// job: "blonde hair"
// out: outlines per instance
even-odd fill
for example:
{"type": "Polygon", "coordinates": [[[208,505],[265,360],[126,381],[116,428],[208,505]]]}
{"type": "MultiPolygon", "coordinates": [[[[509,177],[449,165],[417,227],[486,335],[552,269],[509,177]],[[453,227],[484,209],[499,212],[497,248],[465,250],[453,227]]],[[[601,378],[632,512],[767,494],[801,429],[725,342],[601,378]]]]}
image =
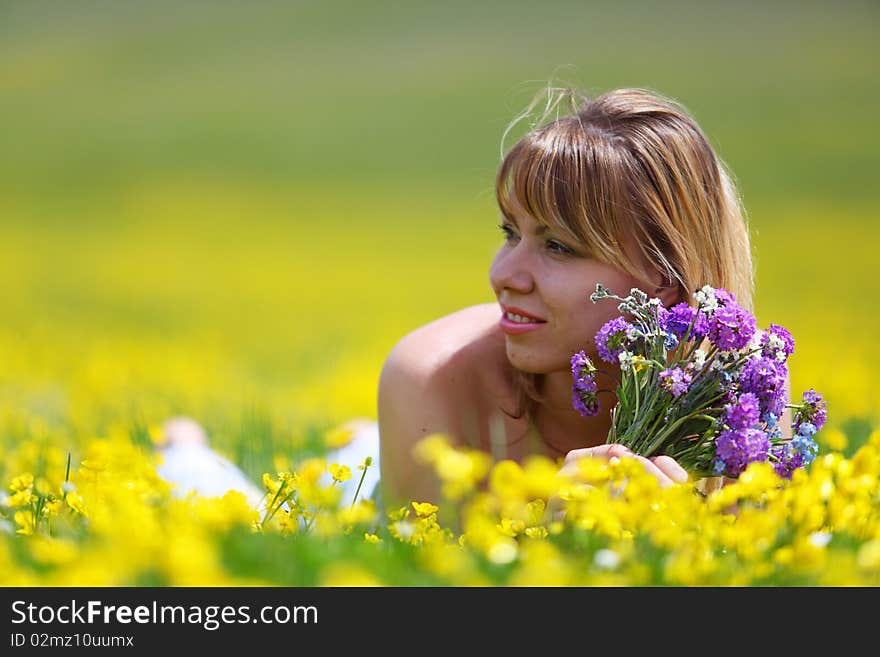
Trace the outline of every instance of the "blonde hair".
{"type": "MultiPolygon", "coordinates": [[[[693,304],[693,293],[704,284],[727,289],[743,307],[753,310],[753,265],[746,215],[732,177],[689,112],[677,102],[647,89],[626,88],[610,91],[592,99],[577,89],[546,87],[534,99],[527,109],[509,125],[502,139],[502,160],[496,176],[496,196],[501,212],[509,218],[513,213],[511,197],[538,222],[554,228],[591,251],[591,256],[646,281],[660,274],[665,283],[678,289],[677,300],[693,304]],[[525,135],[504,155],[503,139],[518,122],[531,115],[543,100],[543,110],[525,135]],[[632,255],[623,248],[627,237],[634,239],[638,252],[632,255]],[[554,112],[555,120],[545,123],[554,112]]],[[[521,409],[532,410],[539,395],[540,376],[520,372],[521,409]]]]}

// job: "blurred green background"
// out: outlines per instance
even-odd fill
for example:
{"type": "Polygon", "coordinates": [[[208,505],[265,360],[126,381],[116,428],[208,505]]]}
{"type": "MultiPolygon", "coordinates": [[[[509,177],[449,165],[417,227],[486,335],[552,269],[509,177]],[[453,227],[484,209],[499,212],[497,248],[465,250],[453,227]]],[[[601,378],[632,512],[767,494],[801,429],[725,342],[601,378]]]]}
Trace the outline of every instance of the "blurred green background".
{"type": "Polygon", "coordinates": [[[505,127],[548,81],[574,83],[594,95],[620,86],[644,86],[676,99],[691,111],[738,180],[750,220],[758,270],[757,319],[787,325],[798,342],[791,364],[794,396],[812,385],[827,394],[831,421],[863,438],[876,418],[878,393],[871,346],[877,333],[875,252],[880,234],[875,178],[880,163],[877,4],[873,2],[405,2],[0,2],[0,303],[0,417],[6,438],[51,434],[64,443],[125,430],[141,436],[173,412],[193,415],[254,473],[267,466],[248,456],[268,454],[351,417],[375,417],[375,388],[385,354],[406,331],[463,306],[494,300],[486,272],[500,242],[492,187],[505,127]]]}

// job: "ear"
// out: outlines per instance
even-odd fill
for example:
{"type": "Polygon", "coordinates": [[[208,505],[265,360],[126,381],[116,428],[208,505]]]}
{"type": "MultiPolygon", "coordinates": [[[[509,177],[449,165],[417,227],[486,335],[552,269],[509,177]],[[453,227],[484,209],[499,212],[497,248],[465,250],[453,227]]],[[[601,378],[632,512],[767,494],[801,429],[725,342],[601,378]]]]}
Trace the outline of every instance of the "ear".
{"type": "Polygon", "coordinates": [[[679,303],[682,299],[681,288],[676,282],[667,278],[658,277],[658,279],[654,281],[655,285],[651,290],[650,296],[659,298],[664,307],[668,308],[679,303]]]}

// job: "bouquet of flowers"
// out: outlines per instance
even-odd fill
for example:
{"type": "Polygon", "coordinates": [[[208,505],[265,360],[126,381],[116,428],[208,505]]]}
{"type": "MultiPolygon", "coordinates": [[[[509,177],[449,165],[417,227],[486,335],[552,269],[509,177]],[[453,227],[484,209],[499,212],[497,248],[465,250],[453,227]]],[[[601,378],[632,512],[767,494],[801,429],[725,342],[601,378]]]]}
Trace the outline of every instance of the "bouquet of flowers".
{"type": "MultiPolygon", "coordinates": [[[[695,476],[737,476],[753,461],[770,461],[779,475],[790,479],[794,470],[812,463],[819,449],[813,437],[826,421],[826,407],[821,395],[812,388],[804,393],[801,404],[786,403],[787,360],[794,350],[794,339],[786,328],[772,323],[766,331],[757,331],[755,317],[737,303],[733,295],[721,288],[703,287],[695,293],[697,308],[681,303],[669,309],[636,287],[626,297],[617,296],[600,284],[590,297],[593,302],[610,299],[619,301],[618,309],[629,317],[616,317],[603,326],[594,339],[601,360],[620,366],[620,380],[607,443],[621,443],[641,456],[670,455],[695,476]],[[793,409],[792,440],[784,439],[779,423],[785,408],[793,409]]],[[[595,416],[599,410],[595,366],[582,350],[571,358],[573,406],[584,416],[595,416]]]]}

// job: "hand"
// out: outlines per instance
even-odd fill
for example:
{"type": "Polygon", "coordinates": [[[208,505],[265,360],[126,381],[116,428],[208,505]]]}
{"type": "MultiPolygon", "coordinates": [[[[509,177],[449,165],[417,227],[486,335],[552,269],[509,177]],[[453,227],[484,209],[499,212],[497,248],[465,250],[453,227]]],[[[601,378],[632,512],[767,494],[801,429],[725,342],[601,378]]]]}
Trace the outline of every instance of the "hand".
{"type": "Polygon", "coordinates": [[[683,483],[688,481],[688,474],[673,458],[664,455],[647,458],[636,454],[621,444],[607,444],[595,447],[572,450],[567,453],[564,464],[559,473],[564,474],[574,474],[577,470],[577,460],[587,457],[602,458],[611,461],[622,458],[633,458],[642,463],[646,470],[657,478],[663,488],[669,487],[675,483],[683,483]]]}

